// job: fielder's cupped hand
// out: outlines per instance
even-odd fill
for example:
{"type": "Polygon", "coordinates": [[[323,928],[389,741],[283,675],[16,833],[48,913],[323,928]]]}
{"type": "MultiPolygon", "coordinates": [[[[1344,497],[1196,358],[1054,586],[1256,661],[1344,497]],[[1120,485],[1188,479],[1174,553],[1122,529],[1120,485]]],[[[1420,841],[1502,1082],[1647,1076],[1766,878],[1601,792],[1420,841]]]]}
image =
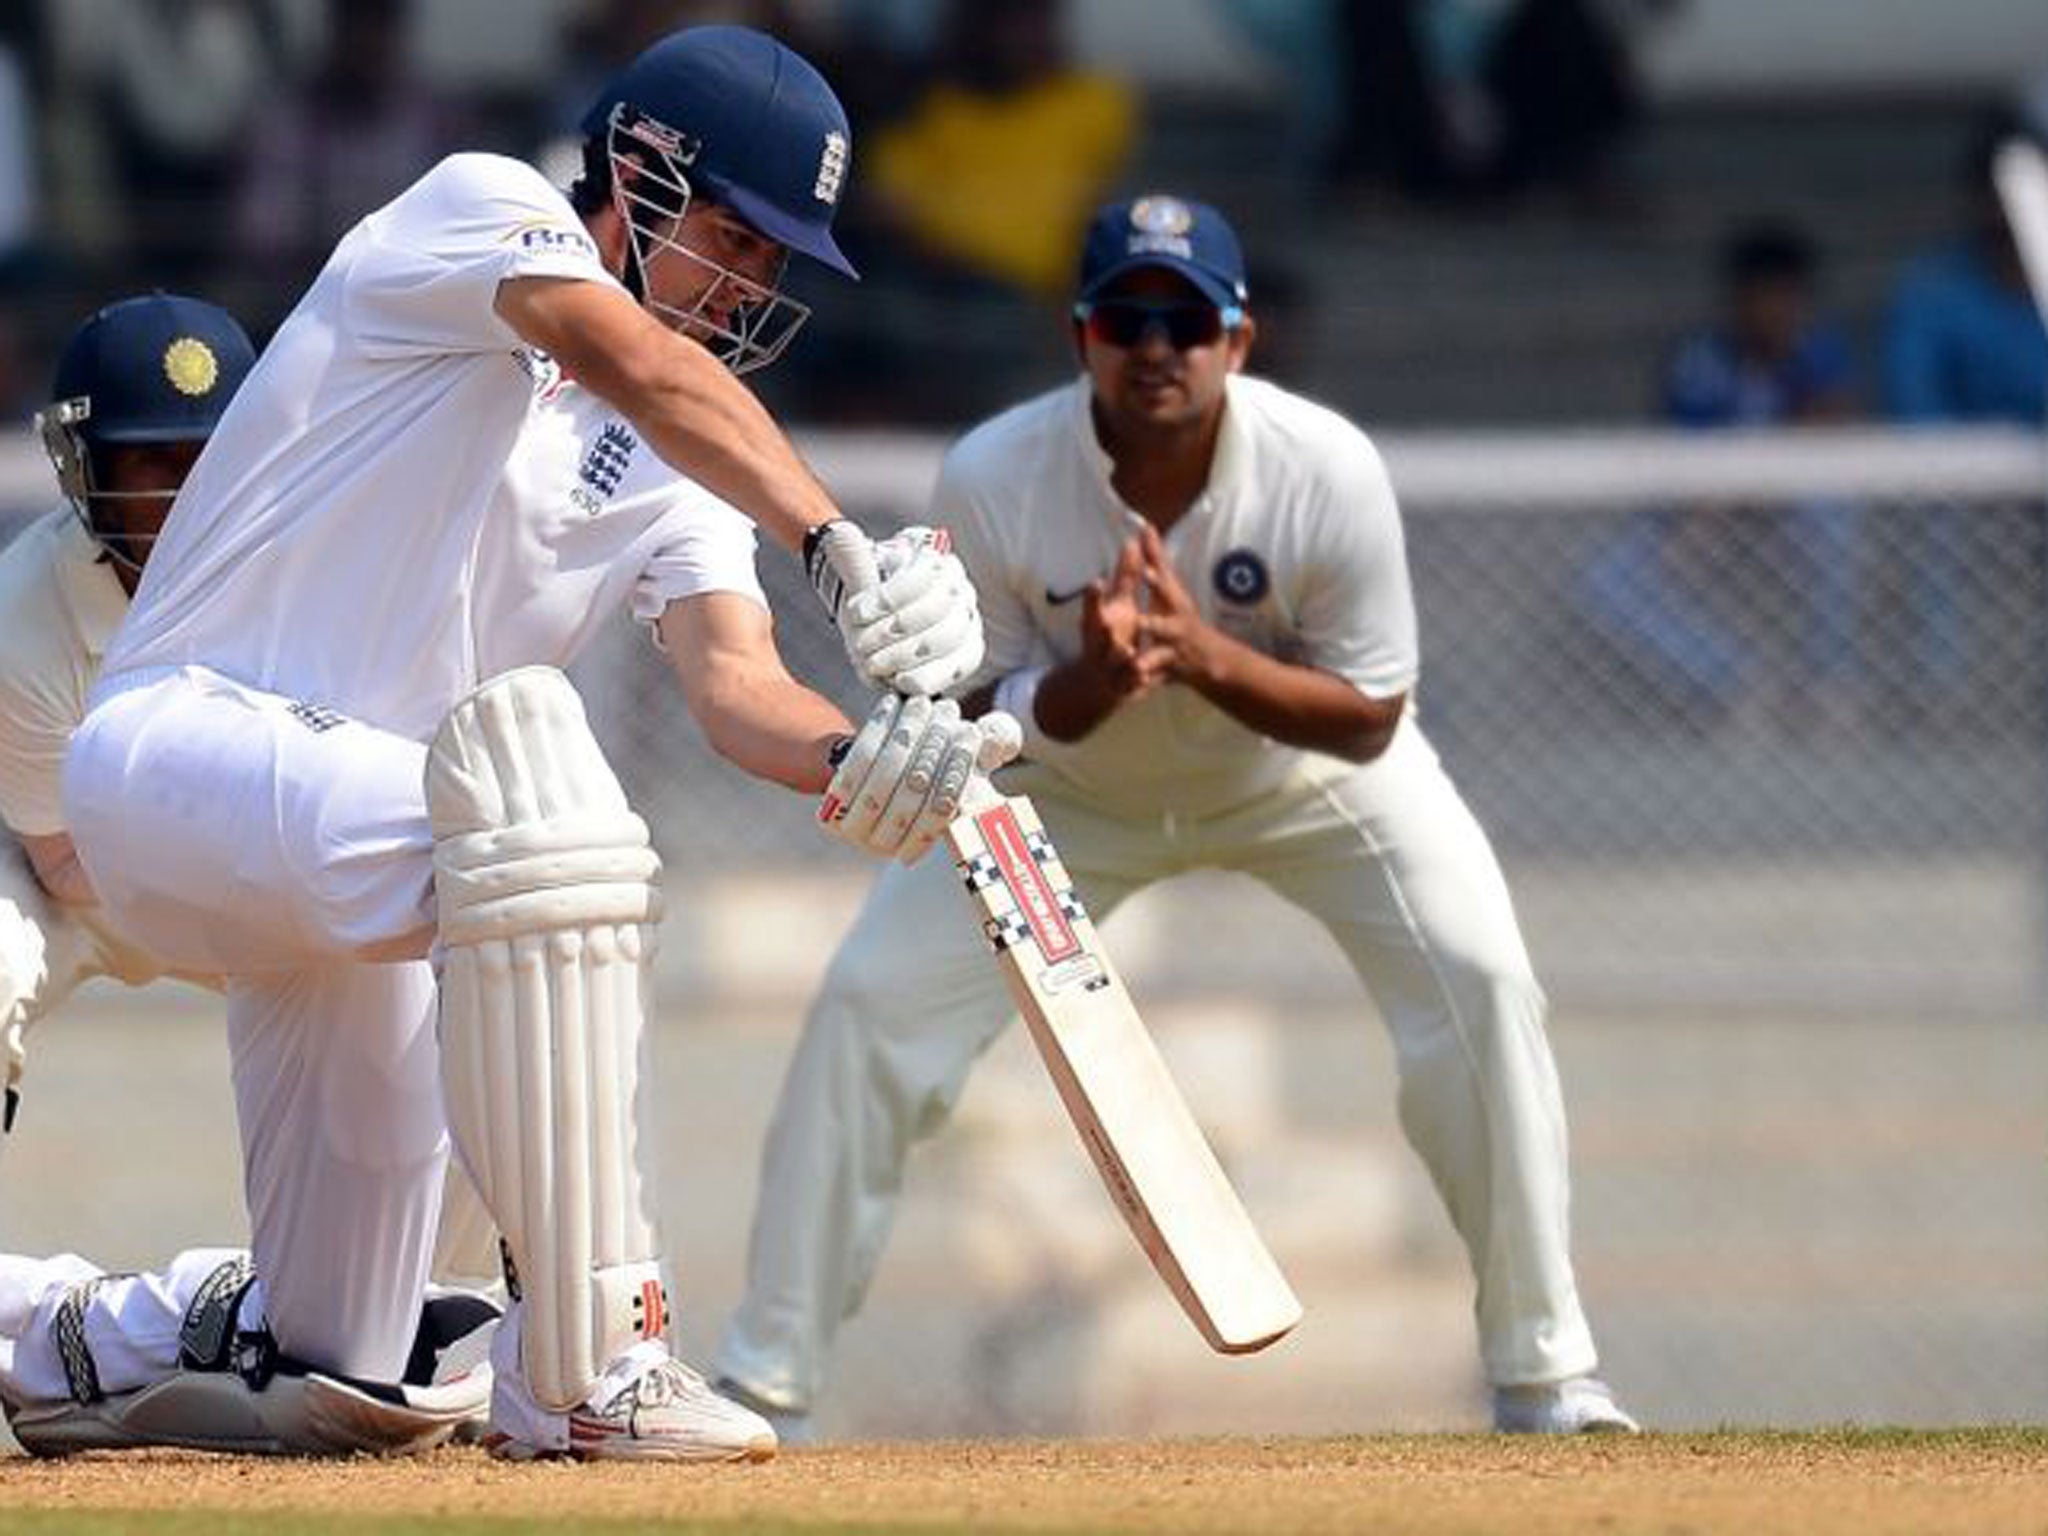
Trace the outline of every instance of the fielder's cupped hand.
{"type": "Polygon", "coordinates": [[[850,658],[865,682],[906,694],[940,694],[969,678],[980,664],[985,648],[977,597],[964,569],[942,531],[913,526],[877,543],[851,522],[840,520],[824,525],[809,557],[811,581],[839,624],[850,658]]]}
{"type": "Polygon", "coordinates": [[[886,694],[878,700],[841,759],[819,807],[818,817],[828,834],[861,849],[910,864],[927,852],[957,814],[973,773],[990,771],[1016,755],[1021,734],[1014,719],[997,711],[973,721],[964,720],[953,700],[886,694]]]}

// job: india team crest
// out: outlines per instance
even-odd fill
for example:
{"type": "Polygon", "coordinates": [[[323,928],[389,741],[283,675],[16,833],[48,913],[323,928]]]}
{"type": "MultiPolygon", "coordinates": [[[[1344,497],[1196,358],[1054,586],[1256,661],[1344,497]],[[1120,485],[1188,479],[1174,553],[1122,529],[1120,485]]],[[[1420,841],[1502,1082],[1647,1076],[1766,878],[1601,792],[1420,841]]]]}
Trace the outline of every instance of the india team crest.
{"type": "Polygon", "coordinates": [[[1237,548],[1228,552],[1217,561],[1212,573],[1213,586],[1218,596],[1228,603],[1240,606],[1253,606],[1263,601],[1271,587],[1270,575],[1264,562],[1256,552],[1245,548],[1237,548]]]}
{"type": "Polygon", "coordinates": [[[1162,195],[1150,195],[1139,198],[1132,204],[1129,214],[1130,223],[1136,231],[1153,236],[1185,236],[1193,225],[1193,214],[1186,204],[1174,197],[1162,195]]]}
{"type": "Polygon", "coordinates": [[[206,395],[215,387],[219,376],[219,365],[214,353],[204,342],[194,337],[182,336],[172,341],[163,353],[162,366],[167,379],[178,392],[186,396],[199,397],[206,395]]]}

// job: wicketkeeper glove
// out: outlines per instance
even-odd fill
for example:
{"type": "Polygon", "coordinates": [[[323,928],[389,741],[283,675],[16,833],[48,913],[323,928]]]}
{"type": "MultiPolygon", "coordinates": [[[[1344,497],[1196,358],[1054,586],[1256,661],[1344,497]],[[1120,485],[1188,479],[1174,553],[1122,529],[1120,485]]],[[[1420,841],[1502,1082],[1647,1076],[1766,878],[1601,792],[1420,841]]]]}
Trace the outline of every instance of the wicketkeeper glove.
{"type": "Polygon", "coordinates": [[[980,664],[985,648],[976,594],[944,531],[913,526],[877,543],[855,524],[841,518],[810,530],[805,539],[804,560],[813,587],[838,624],[855,670],[871,685],[905,694],[940,694],[969,678],[980,664]]]}
{"type": "Polygon", "coordinates": [[[878,700],[856,736],[848,742],[817,812],[827,834],[861,849],[911,865],[927,852],[959,811],[973,773],[990,771],[1016,755],[1021,736],[1014,720],[998,712],[967,722],[953,700],[886,694],[878,700]]]}

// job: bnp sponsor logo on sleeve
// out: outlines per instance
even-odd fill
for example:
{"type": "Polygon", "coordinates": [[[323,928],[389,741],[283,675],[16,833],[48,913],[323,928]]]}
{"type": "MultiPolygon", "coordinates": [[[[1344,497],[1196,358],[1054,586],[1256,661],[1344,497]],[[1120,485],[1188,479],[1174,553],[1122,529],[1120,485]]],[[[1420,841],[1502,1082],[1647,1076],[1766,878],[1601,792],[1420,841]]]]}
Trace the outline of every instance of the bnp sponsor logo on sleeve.
{"type": "Polygon", "coordinates": [[[515,227],[506,238],[527,251],[570,253],[596,258],[595,244],[582,229],[549,222],[528,222],[515,227]]]}

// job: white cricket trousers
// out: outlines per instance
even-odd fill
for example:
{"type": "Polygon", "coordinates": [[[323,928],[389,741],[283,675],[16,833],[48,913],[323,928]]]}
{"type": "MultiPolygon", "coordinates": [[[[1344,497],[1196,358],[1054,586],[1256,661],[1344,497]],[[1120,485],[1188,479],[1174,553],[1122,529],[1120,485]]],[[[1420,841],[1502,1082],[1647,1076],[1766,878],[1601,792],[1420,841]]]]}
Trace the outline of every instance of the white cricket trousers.
{"type": "Polygon", "coordinates": [[[418,1321],[438,1218],[448,1146],[439,1095],[434,976],[424,958],[433,935],[431,845],[422,785],[425,746],[189,667],[107,681],[73,739],[63,777],[64,808],[83,864],[112,921],[169,966],[226,976],[229,1049],[254,1256],[279,1347],[314,1366],[372,1380],[399,1380],[418,1321]]]}
{"type": "MultiPolygon", "coordinates": [[[[1390,1030],[1398,1062],[1400,1123],[1431,1174],[1472,1260],[1482,1367],[1494,1385],[1557,1381],[1592,1370],[1597,1360],[1569,1263],[1566,1126],[1539,991],[1492,848],[1419,729],[1404,722],[1386,754],[1362,768],[1306,753],[1294,782],[1231,813],[1197,820],[1135,822],[1104,815],[1072,797],[1046,768],[1025,764],[1005,784],[1032,796],[1091,915],[1099,922],[1132,892],[1170,874],[1202,867],[1244,871],[1320,920],[1349,958],[1390,1030]]],[[[814,1406],[838,1326],[859,1308],[891,1226],[910,1144],[937,1131],[956,1104],[971,1066],[1014,1014],[943,848],[914,866],[885,869],[832,959],[788,1071],[768,1136],[750,1242],[746,1295],[721,1344],[718,1371],[776,1408],[802,1413],[814,1406]]]]}

